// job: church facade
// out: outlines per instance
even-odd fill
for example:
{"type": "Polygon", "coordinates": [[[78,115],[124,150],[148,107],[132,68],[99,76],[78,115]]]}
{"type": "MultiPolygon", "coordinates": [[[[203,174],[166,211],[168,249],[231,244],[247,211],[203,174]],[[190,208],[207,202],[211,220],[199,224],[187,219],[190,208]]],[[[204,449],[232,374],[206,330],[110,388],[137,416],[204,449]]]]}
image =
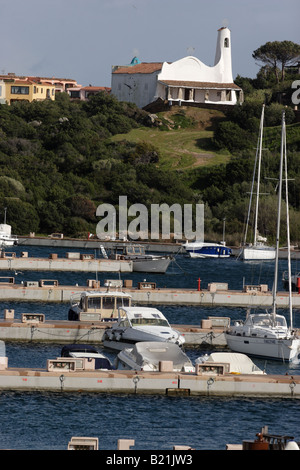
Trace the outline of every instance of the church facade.
{"type": "Polygon", "coordinates": [[[191,104],[195,105],[202,104],[234,105],[243,102],[243,90],[234,83],[232,73],[231,44],[231,37],[229,28],[223,27],[218,30],[217,42],[214,66],[207,66],[194,56],[185,57],[172,63],[140,63],[138,59],[134,58],[130,65],[113,67],[111,88],[112,94],[122,101],[134,102],[138,107],[142,108],[158,100],[162,100],[170,105],[174,104],[185,105],[191,104]]]}

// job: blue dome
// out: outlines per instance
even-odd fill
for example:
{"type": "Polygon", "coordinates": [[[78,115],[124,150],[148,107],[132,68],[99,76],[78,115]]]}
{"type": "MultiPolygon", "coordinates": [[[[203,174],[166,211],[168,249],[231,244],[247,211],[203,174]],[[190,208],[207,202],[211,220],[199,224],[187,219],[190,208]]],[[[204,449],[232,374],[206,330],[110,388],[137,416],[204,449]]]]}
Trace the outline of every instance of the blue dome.
{"type": "Polygon", "coordinates": [[[134,65],[139,64],[141,63],[139,59],[135,56],[132,60],[130,64],[130,65],[134,65]]]}

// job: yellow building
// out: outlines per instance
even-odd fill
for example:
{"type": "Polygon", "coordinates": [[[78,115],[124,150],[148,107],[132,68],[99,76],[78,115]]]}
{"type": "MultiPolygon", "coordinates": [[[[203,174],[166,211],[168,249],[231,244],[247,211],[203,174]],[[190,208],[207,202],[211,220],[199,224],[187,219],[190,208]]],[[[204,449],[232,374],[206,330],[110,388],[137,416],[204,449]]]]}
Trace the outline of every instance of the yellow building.
{"type": "Polygon", "coordinates": [[[30,80],[27,78],[22,79],[17,77],[15,78],[7,78],[3,80],[5,85],[5,100],[8,105],[16,101],[26,101],[30,102],[35,101],[42,101],[48,99],[55,100],[55,85],[45,82],[42,83],[38,81],[30,80]]]}

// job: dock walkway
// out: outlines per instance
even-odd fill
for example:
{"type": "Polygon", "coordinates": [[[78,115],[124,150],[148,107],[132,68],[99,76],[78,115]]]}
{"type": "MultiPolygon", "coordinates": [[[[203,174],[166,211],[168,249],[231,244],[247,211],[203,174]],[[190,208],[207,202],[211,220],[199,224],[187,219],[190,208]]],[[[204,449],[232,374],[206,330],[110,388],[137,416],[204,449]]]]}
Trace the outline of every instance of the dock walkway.
{"type": "MultiPolygon", "coordinates": [[[[215,307],[219,306],[228,307],[265,307],[267,308],[272,306],[272,293],[258,290],[247,291],[233,290],[192,289],[186,288],[143,288],[133,287],[131,288],[121,288],[125,292],[131,294],[133,302],[140,304],[173,305],[187,305],[215,307]]],[[[27,301],[50,302],[69,302],[71,295],[77,292],[92,290],[87,286],[66,286],[58,285],[58,282],[54,280],[47,280],[38,282],[19,284],[14,284],[14,282],[0,282],[0,298],[4,301],[27,301]]],[[[288,292],[279,292],[277,295],[277,304],[278,308],[288,308],[289,304],[289,299],[288,292]]],[[[294,308],[300,308],[300,296],[297,292],[292,295],[294,308]]],[[[106,286],[96,289],[102,292],[107,290],[106,286]]]]}
{"type": "Polygon", "coordinates": [[[63,272],[114,272],[131,273],[133,270],[133,265],[132,261],[126,260],[119,260],[99,258],[99,259],[93,257],[93,255],[82,255],[79,259],[70,257],[60,258],[55,256],[55,254],[50,255],[49,258],[23,257],[16,257],[14,251],[10,254],[5,251],[4,256],[0,257],[0,271],[32,271],[63,272]]]}
{"type": "MultiPolygon", "coordinates": [[[[42,322],[30,321],[24,322],[15,319],[11,320],[0,320],[0,340],[7,341],[46,342],[63,344],[66,343],[102,343],[103,336],[105,329],[111,327],[113,323],[107,322],[92,323],[88,322],[64,321],[46,321],[42,322]]],[[[201,328],[200,326],[182,325],[171,325],[175,328],[185,337],[185,346],[190,348],[197,347],[226,347],[227,345],[224,333],[224,328],[201,328]]]]}
{"type": "Polygon", "coordinates": [[[37,369],[39,370],[28,369],[8,368],[0,371],[0,390],[29,391],[50,392],[87,392],[133,394],[157,394],[171,396],[240,397],[285,398],[300,399],[300,376],[262,375],[239,375],[216,373],[214,371],[206,373],[145,372],[141,371],[108,371],[100,370],[86,371],[74,371],[64,368],[64,363],[61,370],[37,369]]]}

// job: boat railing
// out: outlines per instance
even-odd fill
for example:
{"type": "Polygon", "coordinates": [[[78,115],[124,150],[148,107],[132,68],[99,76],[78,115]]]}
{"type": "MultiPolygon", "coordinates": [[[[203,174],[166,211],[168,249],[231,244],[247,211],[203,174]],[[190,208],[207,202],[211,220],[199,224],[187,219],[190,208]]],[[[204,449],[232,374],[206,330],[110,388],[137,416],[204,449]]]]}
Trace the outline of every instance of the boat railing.
{"type": "MultiPolygon", "coordinates": [[[[283,272],[282,275],[282,281],[288,281],[289,277],[289,274],[287,270],[283,272]]],[[[296,272],[294,276],[295,278],[300,277],[300,272],[296,272]]]]}

